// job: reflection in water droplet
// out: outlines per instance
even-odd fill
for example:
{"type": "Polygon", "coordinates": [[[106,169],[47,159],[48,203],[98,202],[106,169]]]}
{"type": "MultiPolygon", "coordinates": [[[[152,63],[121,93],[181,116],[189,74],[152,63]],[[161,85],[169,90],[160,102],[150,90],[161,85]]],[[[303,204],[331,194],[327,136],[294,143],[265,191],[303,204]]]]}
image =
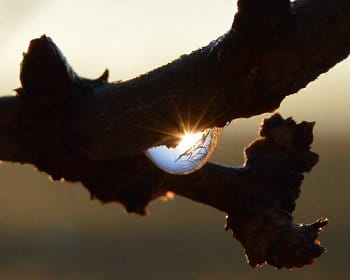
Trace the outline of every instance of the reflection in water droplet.
{"type": "Polygon", "coordinates": [[[150,158],[153,163],[166,172],[174,174],[189,174],[201,168],[210,158],[217,145],[219,139],[223,128],[214,128],[212,129],[207,129],[202,132],[196,133],[185,133],[182,137],[182,139],[175,148],[169,148],[164,145],[150,148],[146,151],[146,155],[150,158]]]}

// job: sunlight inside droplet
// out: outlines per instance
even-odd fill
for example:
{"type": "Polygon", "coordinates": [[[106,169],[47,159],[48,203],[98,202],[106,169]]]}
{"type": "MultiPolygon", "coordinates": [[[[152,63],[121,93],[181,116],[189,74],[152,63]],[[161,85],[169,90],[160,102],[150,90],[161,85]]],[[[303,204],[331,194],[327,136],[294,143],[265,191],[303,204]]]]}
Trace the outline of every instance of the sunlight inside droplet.
{"type": "Polygon", "coordinates": [[[177,147],[176,148],[184,152],[185,151],[195,144],[195,143],[199,141],[204,134],[204,132],[194,133],[188,132],[184,132],[186,133],[182,136],[180,141],[177,147]]]}
{"type": "Polygon", "coordinates": [[[216,147],[222,130],[221,128],[214,128],[212,129],[207,129],[199,133],[186,132],[181,136],[181,140],[175,148],[168,148],[166,145],[149,148],[145,153],[153,163],[166,172],[174,174],[189,174],[199,169],[208,161],[216,147]]]}

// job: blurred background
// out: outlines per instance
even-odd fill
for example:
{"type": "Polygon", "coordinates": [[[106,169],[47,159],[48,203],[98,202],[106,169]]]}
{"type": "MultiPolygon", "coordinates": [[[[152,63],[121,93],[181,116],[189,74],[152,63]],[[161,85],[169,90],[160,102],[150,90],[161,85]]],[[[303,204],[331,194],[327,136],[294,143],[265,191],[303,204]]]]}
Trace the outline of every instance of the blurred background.
{"type": "MultiPolygon", "coordinates": [[[[117,204],[102,205],[97,201],[90,201],[88,192],[79,184],[52,183],[45,174],[38,173],[32,166],[3,163],[0,167],[0,279],[247,279],[350,279],[349,209],[350,148],[348,76],[350,69],[350,61],[344,61],[322,76],[298,94],[285,99],[279,111],[286,117],[291,115],[297,120],[316,120],[314,150],[320,154],[321,161],[305,179],[295,214],[295,221],[309,223],[322,216],[328,216],[330,223],[320,240],[329,249],[314,265],[291,271],[287,270],[278,271],[267,266],[255,270],[247,265],[242,248],[230,233],[224,232],[225,215],[208,207],[179,197],[167,202],[158,201],[151,204],[149,217],[140,217],[126,214],[117,204]]],[[[186,0],[181,1],[161,0],[93,0],[89,1],[47,0],[0,0],[0,95],[9,95],[18,85],[19,64],[30,40],[44,34],[51,36],[80,75],[91,78],[98,77],[107,66],[111,71],[111,80],[124,80],[148,71],[207,44],[230,28],[236,6],[233,0],[186,0]]],[[[225,164],[240,165],[243,161],[243,147],[255,138],[263,115],[247,120],[238,120],[226,128],[213,160],[225,164]]]]}

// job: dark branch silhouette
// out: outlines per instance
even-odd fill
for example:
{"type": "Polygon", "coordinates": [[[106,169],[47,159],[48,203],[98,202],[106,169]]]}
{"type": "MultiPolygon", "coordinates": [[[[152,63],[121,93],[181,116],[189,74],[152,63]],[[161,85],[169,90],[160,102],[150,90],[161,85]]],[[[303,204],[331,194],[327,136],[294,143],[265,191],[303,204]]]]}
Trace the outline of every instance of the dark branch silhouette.
{"type": "Polygon", "coordinates": [[[209,163],[197,172],[184,176],[166,174],[151,163],[143,153],[147,148],[162,144],[173,146],[179,141],[174,135],[182,132],[183,124],[198,131],[214,127],[222,127],[235,118],[247,117],[276,110],[285,97],[298,91],[347,56],[350,49],[350,2],[346,0],[299,0],[290,4],[288,0],[240,0],[231,30],[207,46],[137,78],[124,82],[108,83],[108,70],[95,80],[81,78],[74,72],[52,40],[45,36],[32,41],[22,61],[20,77],[22,85],[14,96],[0,98],[0,160],[33,164],[40,170],[46,172],[55,180],[81,181],[93,196],[104,202],[118,201],[130,212],[145,214],[148,203],[170,191],[196,201],[209,205],[227,213],[227,227],[243,245],[252,266],[268,263],[278,268],[300,267],[310,263],[324,251],[316,237],[328,221],[321,219],[310,225],[299,225],[294,223],[291,215],[295,208],[295,201],[299,195],[304,172],[309,172],[318,160],[318,155],[310,151],[313,123],[304,122],[297,124],[291,119],[284,119],[277,114],[264,121],[260,132],[261,137],[246,148],[246,162],[243,167],[235,168],[209,163]]]}

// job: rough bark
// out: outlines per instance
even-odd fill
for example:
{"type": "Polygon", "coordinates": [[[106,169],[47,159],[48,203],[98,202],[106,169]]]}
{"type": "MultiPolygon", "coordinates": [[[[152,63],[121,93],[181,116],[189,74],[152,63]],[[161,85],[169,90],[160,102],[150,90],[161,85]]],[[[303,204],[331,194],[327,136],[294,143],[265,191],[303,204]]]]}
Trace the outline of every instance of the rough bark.
{"type": "Polygon", "coordinates": [[[197,130],[224,125],[234,119],[274,111],[286,95],[297,92],[348,55],[350,48],[350,2],[346,0],[298,0],[291,5],[287,0],[239,0],[239,9],[230,31],[205,47],[137,78],[124,82],[108,83],[108,70],[95,80],[82,79],[74,72],[52,40],[45,36],[32,41],[23,59],[20,76],[22,84],[17,96],[0,98],[0,160],[34,164],[38,169],[47,172],[55,180],[81,181],[90,191],[92,196],[104,202],[119,201],[130,212],[145,214],[147,204],[152,200],[171,192],[214,207],[228,214],[227,228],[233,229],[234,236],[243,244],[252,267],[267,262],[279,268],[299,267],[311,262],[324,251],[316,239],[319,232],[327,222],[321,219],[309,226],[294,224],[291,215],[300,192],[304,172],[310,171],[317,162],[318,156],[310,151],[313,123],[304,122],[297,124],[292,120],[276,115],[265,121],[261,129],[261,137],[246,149],[247,161],[240,169],[209,163],[196,173],[184,176],[169,175],[156,168],[142,153],[149,147],[159,144],[175,145],[179,134],[186,129],[197,130]]]}

